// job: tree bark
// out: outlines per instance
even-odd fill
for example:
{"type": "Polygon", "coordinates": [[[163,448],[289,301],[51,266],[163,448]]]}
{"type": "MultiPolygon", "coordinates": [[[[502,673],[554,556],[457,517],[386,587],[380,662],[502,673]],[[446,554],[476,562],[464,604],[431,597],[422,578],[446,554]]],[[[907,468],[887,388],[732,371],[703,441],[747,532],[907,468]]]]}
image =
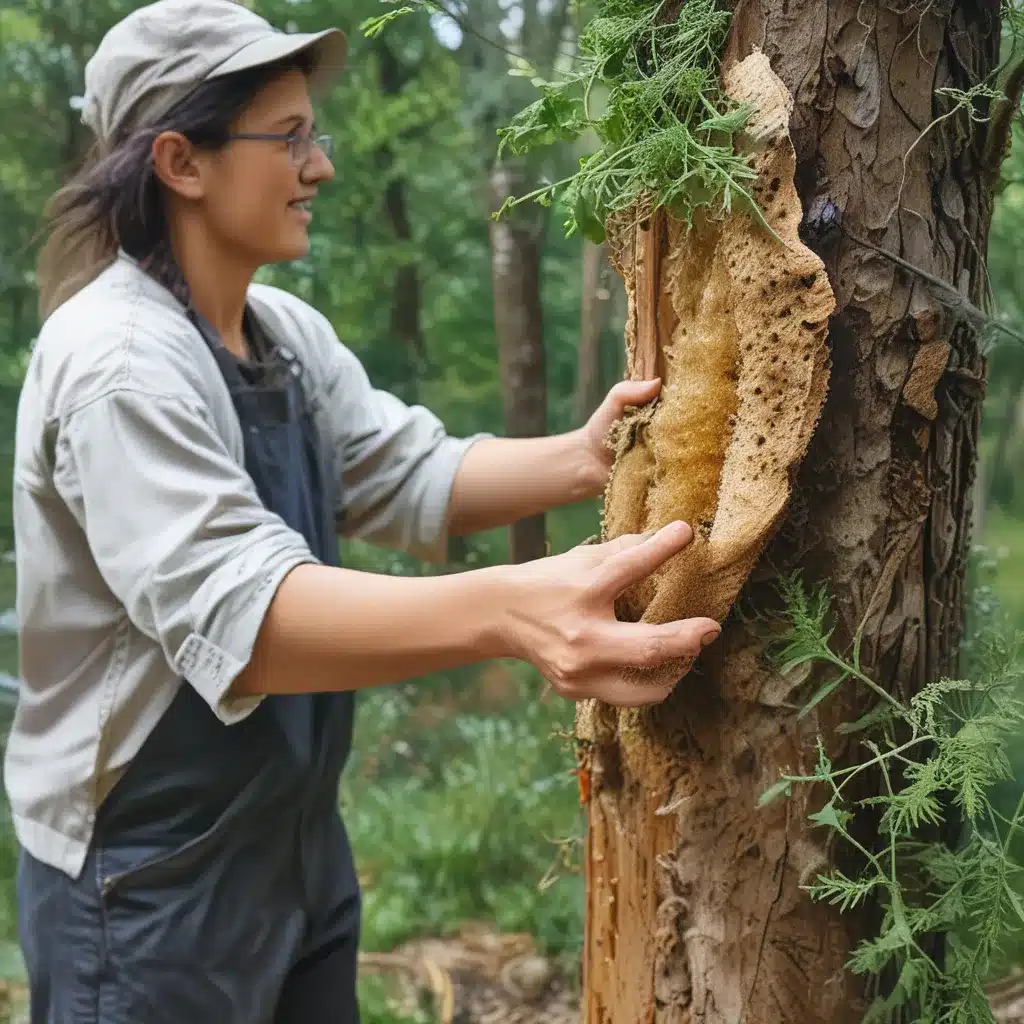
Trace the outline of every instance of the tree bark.
{"type": "MultiPolygon", "coordinates": [[[[991,203],[982,131],[959,116],[945,120],[914,145],[920,134],[946,108],[934,94],[941,87],[967,88],[994,68],[999,44],[998,0],[889,7],[841,0],[738,0],[726,60],[740,60],[760,47],[796,100],[790,128],[798,159],[797,181],[804,212],[800,236],[823,258],[838,305],[829,331],[832,363],[829,398],[794,488],[788,516],[744,591],[744,609],[771,608],[775,575],[800,567],[808,583],[826,582],[835,598],[837,646],[844,647],[863,625],[862,662],[872,677],[904,697],[928,681],[957,670],[980,412],[986,368],[975,330],[960,321],[935,289],[856,239],[887,249],[981,303],[991,203]]],[[[757,810],[757,798],[785,770],[811,770],[816,735],[823,735],[837,764],[851,753],[834,729],[868,707],[857,689],[842,687],[812,714],[798,720],[784,681],[770,671],[749,628],[733,616],[716,645],[662,706],[637,712],[590,706],[586,740],[580,742],[581,794],[588,804],[584,1022],[588,1024],[765,1024],[860,1021],[871,992],[843,968],[852,947],[872,926],[872,913],[848,914],[812,902],[801,887],[837,857],[807,825],[807,814],[821,805],[804,792],[757,810]]]]}
{"type": "MultiPolygon", "coordinates": [[[[531,208],[520,207],[492,222],[490,229],[495,320],[504,406],[505,431],[508,437],[544,436],[547,432],[547,388],[540,285],[544,219],[543,213],[531,208]]],[[[510,528],[510,560],[518,563],[542,557],[546,554],[545,516],[541,515],[521,520],[510,528]]],[[[517,163],[502,163],[491,171],[491,190],[494,209],[499,209],[507,197],[522,195],[526,178],[517,163]]]]}

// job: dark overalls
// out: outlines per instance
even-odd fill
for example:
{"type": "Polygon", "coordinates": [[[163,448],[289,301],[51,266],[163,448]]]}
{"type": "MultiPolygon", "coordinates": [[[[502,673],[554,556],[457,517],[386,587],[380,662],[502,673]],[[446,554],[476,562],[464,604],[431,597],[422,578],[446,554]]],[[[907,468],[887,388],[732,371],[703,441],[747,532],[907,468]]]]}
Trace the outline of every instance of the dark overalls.
{"type": "MultiPolygon", "coordinates": [[[[19,931],[29,973],[33,1024],[350,1024],[358,1021],[355,985],[360,900],[350,847],[337,807],[339,778],[351,745],[353,694],[268,696],[243,722],[225,727],[193,688],[186,683],[98,812],[94,840],[78,881],[22,852],[18,876],[19,931]]],[[[293,357],[277,346],[261,367],[238,363],[198,314],[191,315],[222,370],[244,434],[246,466],[265,505],[304,536],[323,563],[338,565],[334,510],[340,505],[293,357]]],[[[259,326],[247,316],[251,343],[260,350],[259,326]]]]}

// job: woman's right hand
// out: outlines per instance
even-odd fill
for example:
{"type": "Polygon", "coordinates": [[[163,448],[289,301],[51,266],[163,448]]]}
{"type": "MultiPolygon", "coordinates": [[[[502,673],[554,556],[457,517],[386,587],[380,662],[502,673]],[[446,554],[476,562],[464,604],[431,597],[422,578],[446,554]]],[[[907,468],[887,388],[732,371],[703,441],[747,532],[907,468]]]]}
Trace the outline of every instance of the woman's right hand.
{"type": "Polygon", "coordinates": [[[581,545],[563,554],[511,567],[512,599],[508,604],[508,618],[503,628],[504,642],[514,656],[533,664],[563,697],[574,700],[593,698],[618,706],[638,706],[663,701],[675,686],[646,684],[626,678],[626,669],[651,669],[694,658],[720,634],[720,625],[711,618],[697,618],[663,624],[631,623],[616,620],[613,602],[628,586],[645,578],[693,540],[692,530],[686,523],[675,522],[652,534],[622,536],[606,543],[581,545]]]}

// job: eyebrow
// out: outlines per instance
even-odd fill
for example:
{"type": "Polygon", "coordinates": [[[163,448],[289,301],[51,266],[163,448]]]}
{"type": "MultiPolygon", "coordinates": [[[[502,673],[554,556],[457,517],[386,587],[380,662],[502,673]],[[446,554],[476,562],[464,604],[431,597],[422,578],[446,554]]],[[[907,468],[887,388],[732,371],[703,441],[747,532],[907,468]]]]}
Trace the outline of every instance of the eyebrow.
{"type": "MultiPolygon", "coordinates": [[[[307,119],[305,115],[297,114],[292,114],[280,119],[274,123],[274,127],[289,125],[296,126],[306,123],[307,119]]],[[[316,125],[315,119],[311,126],[315,131],[316,125]]]]}

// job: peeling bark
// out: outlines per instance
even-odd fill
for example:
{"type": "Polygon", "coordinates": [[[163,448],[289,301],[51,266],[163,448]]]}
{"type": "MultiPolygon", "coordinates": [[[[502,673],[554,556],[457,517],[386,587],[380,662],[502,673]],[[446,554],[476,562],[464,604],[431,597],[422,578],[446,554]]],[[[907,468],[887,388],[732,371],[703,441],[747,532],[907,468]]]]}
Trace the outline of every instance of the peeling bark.
{"type": "MultiPolygon", "coordinates": [[[[997,0],[886,7],[844,0],[737,0],[727,63],[762,49],[796,101],[790,127],[797,156],[797,185],[805,213],[800,235],[825,263],[837,305],[830,329],[831,383],[825,409],[795,482],[787,517],[743,591],[745,609],[771,609],[775,574],[800,567],[809,583],[828,582],[840,621],[834,641],[843,647],[863,624],[862,661],[876,680],[902,696],[957,668],[985,363],[976,333],[926,284],[852,238],[871,241],[948,283],[981,306],[992,193],[983,165],[987,141],[961,116],[944,121],[914,146],[921,132],[946,109],[933,93],[943,86],[968,87],[992,70],[998,55],[999,16],[997,0]]],[[[851,753],[834,729],[867,708],[865,695],[845,686],[802,720],[793,711],[795,681],[772,674],[745,624],[732,617],[721,638],[663,706],[639,712],[586,704],[579,713],[580,757],[589,810],[584,1019],[589,1024],[764,1024],[859,1021],[871,993],[843,968],[850,950],[873,926],[871,912],[844,915],[812,902],[799,887],[840,857],[805,820],[822,800],[805,791],[758,811],[756,801],[783,769],[810,770],[817,734],[829,737],[830,754],[839,764],[851,753]]]]}

